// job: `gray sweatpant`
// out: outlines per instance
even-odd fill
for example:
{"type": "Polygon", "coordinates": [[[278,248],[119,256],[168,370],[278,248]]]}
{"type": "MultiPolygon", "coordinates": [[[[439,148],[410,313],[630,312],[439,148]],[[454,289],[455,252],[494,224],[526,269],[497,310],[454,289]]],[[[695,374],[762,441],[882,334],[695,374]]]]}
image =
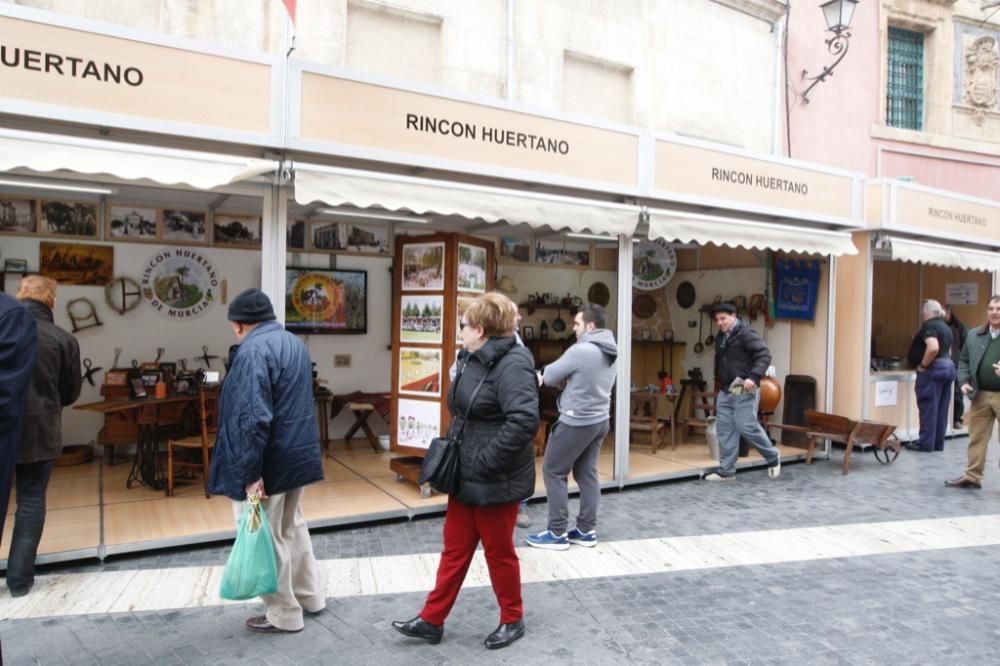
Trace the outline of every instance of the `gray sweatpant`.
{"type": "Polygon", "coordinates": [[[597,512],[600,499],[600,490],[597,471],[597,463],[602,443],[609,430],[609,422],[605,421],[597,424],[585,426],[573,426],[557,421],[550,433],[543,460],[543,477],[547,495],[548,515],[548,529],[557,535],[566,533],[568,525],[568,502],[567,479],[571,470],[580,489],[580,508],[575,527],[584,533],[596,528],[597,512]]]}

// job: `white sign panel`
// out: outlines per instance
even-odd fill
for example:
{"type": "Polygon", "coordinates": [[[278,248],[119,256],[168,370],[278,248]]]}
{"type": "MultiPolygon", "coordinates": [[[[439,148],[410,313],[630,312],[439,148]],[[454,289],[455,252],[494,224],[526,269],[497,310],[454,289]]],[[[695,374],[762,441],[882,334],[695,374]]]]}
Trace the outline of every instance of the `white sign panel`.
{"type": "Polygon", "coordinates": [[[978,283],[948,283],[946,286],[946,305],[974,305],[978,304],[978,283]]]}
{"type": "Polygon", "coordinates": [[[875,383],[875,407],[893,406],[897,405],[898,392],[898,382],[894,381],[880,381],[875,383]]]}

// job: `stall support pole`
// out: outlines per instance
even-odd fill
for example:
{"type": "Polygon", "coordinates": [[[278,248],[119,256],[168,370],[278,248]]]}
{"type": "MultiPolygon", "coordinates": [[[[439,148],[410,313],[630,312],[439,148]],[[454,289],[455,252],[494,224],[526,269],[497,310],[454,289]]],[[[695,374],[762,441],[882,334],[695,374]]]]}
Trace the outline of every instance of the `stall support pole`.
{"type": "Polygon", "coordinates": [[[286,242],[288,188],[283,185],[283,167],[275,176],[275,181],[264,188],[263,203],[261,266],[261,290],[270,297],[278,321],[283,324],[285,320],[285,288],[286,242]]]}
{"type": "Polygon", "coordinates": [[[632,318],[632,278],[633,244],[631,236],[619,235],[617,302],[617,337],[619,353],[617,363],[615,418],[614,474],[620,488],[624,487],[629,465],[630,435],[630,402],[632,318]]]}

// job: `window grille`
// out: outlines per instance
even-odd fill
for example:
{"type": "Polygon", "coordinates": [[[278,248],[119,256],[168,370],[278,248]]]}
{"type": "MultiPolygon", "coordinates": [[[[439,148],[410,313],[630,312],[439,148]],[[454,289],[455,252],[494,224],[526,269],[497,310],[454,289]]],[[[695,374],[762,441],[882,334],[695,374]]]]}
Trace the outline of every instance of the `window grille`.
{"type": "Polygon", "coordinates": [[[888,45],[888,79],[886,109],[886,117],[888,126],[917,130],[922,130],[923,122],[923,65],[924,33],[890,27],[888,45]]]}

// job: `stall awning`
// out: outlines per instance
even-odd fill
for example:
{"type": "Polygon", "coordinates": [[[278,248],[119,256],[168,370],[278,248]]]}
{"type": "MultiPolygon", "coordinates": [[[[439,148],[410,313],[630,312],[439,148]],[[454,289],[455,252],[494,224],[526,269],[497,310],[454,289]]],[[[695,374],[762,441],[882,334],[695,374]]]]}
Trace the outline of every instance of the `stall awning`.
{"type": "Polygon", "coordinates": [[[649,235],[651,239],[662,238],[666,240],[728,246],[825,255],[851,255],[858,253],[849,233],[788,226],[731,218],[727,218],[658,210],[649,210],[649,235]]]}
{"type": "Polygon", "coordinates": [[[889,237],[892,259],[907,262],[917,262],[935,265],[961,268],[980,271],[1000,271],[1000,253],[912,240],[896,237],[889,237]]]}
{"type": "Polygon", "coordinates": [[[504,221],[510,224],[527,224],[533,227],[547,226],[555,230],[617,235],[632,235],[638,222],[639,208],[635,206],[588,201],[564,197],[434,180],[371,173],[362,171],[303,164],[295,164],[295,199],[304,206],[319,201],[331,206],[352,205],[361,208],[378,207],[390,211],[408,211],[418,214],[456,215],[469,219],[481,219],[490,223],[504,221]]]}
{"type": "Polygon", "coordinates": [[[87,174],[106,174],[128,180],[146,179],[168,185],[185,184],[201,190],[237,182],[274,171],[280,166],[277,161],[153,147],[134,144],[87,139],[13,130],[0,130],[0,172],[21,168],[42,172],[65,170],[87,174]]]}

